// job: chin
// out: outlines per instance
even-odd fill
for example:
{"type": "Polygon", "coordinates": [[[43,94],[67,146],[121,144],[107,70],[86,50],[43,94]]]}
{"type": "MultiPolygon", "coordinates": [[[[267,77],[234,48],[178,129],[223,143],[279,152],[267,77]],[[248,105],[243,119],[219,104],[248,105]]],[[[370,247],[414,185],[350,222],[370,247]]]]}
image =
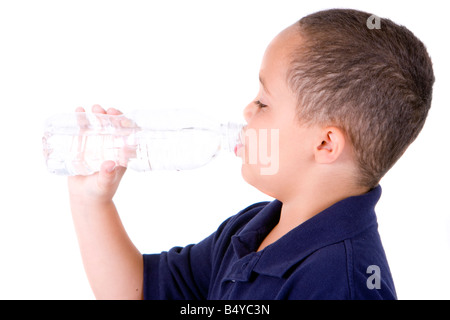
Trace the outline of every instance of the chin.
{"type": "Polygon", "coordinates": [[[276,175],[260,175],[260,166],[253,165],[243,164],[241,170],[242,176],[246,182],[265,194],[273,198],[277,198],[276,185],[277,187],[276,175]]]}

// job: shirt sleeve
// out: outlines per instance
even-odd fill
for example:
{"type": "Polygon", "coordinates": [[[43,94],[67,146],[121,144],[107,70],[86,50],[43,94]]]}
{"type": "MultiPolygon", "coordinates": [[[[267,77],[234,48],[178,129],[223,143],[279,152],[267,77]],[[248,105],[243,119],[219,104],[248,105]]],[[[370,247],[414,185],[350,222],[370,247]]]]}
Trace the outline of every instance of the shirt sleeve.
{"type": "Polygon", "coordinates": [[[206,299],[209,286],[211,271],[211,253],[213,245],[214,234],[195,245],[189,245],[185,247],[175,247],[168,251],[160,254],[143,254],[144,266],[144,299],[155,300],[195,300],[206,299]]]}
{"type": "Polygon", "coordinates": [[[207,299],[211,281],[214,281],[215,274],[222,264],[224,257],[224,253],[230,244],[232,236],[256,214],[267,202],[260,202],[252,205],[224,221],[214,233],[197,244],[192,244],[185,247],[175,247],[166,252],[158,254],[143,254],[144,268],[144,299],[155,300],[200,300],[207,299]]]}

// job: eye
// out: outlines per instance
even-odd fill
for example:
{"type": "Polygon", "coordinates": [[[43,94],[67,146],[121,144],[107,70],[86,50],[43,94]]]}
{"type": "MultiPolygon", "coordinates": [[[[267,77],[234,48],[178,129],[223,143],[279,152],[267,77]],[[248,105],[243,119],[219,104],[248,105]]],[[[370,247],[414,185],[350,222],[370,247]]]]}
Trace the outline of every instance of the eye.
{"type": "Polygon", "coordinates": [[[253,102],[260,108],[264,108],[268,106],[267,105],[262,103],[261,102],[260,100],[257,100],[253,102]]]}

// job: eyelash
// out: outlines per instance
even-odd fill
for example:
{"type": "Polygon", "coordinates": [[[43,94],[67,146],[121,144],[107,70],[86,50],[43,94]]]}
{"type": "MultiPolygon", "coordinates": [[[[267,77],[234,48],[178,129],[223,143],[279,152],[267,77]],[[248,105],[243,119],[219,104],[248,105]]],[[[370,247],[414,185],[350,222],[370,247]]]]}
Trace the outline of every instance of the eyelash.
{"type": "Polygon", "coordinates": [[[253,102],[260,108],[264,108],[268,106],[267,105],[262,103],[261,102],[260,100],[257,100],[253,102]]]}

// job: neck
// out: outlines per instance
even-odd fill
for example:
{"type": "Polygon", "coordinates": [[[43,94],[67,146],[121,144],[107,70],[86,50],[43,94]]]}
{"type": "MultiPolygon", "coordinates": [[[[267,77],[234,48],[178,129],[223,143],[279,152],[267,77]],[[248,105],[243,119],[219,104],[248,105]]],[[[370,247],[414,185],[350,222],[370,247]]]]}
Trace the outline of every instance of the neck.
{"type": "Polygon", "coordinates": [[[292,229],[336,203],[349,197],[363,194],[369,191],[365,188],[350,188],[342,185],[336,186],[331,185],[321,185],[316,188],[309,187],[294,197],[285,200],[282,207],[279,224],[292,226],[292,229]]]}
{"type": "Polygon", "coordinates": [[[258,250],[261,250],[268,245],[274,242],[299,225],[336,203],[349,197],[363,194],[367,192],[368,188],[346,186],[342,183],[337,184],[327,183],[325,184],[309,184],[302,190],[297,191],[294,196],[279,199],[283,204],[281,211],[280,218],[278,223],[261,244],[258,250]]]}

